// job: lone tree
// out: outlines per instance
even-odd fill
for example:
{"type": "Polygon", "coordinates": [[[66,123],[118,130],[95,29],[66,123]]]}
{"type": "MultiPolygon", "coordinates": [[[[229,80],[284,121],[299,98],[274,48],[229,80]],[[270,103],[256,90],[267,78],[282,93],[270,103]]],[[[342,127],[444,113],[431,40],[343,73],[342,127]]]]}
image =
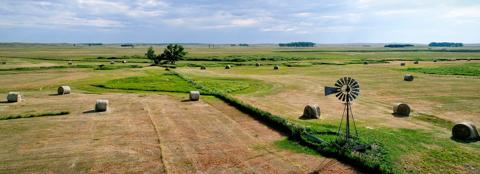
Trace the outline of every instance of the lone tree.
{"type": "Polygon", "coordinates": [[[145,56],[149,59],[154,61],[154,64],[159,64],[160,62],[160,61],[155,54],[155,52],[153,48],[154,47],[149,47],[146,53],[145,52],[145,56]]]}
{"type": "Polygon", "coordinates": [[[175,64],[175,62],[179,60],[187,54],[188,53],[184,51],[184,47],[180,45],[176,44],[169,44],[162,54],[160,56],[159,55],[157,59],[162,60],[166,60],[168,63],[175,64]]]}

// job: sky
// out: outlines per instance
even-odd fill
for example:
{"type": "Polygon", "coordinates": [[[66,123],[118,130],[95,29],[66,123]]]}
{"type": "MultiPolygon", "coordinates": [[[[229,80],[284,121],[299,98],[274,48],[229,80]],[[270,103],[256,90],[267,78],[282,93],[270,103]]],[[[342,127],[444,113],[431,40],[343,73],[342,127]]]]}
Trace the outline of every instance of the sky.
{"type": "Polygon", "coordinates": [[[480,43],[480,0],[285,0],[0,0],[0,42],[74,43],[100,42],[105,43],[268,43],[279,43],[297,41],[309,41],[317,43],[427,43],[435,41],[445,41],[471,43],[480,43]]]}

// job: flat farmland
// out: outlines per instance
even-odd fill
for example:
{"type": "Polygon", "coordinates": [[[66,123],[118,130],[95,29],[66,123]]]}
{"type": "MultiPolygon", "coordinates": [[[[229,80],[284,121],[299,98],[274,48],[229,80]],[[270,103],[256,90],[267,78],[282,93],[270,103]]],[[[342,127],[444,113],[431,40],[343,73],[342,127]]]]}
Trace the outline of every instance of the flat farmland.
{"type": "MultiPolygon", "coordinates": [[[[151,62],[143,56],[149,45],[140,45],[133,48],[121,48],[117,45],[89,46],[26,44],[0,45],[0,64],[0,92],[5,95],[10,91],[19,91],[24,95],[21,103],[9,103],[0,98],[0,146],[4,147],[0,153],[0,173],[146,173],[308,173],[312,172],[331,173],[357,173],[361,170],[337,159],[320,155],[315,149],[300,145],[291,139],[286,139],[288,135],[242,111],[192,84],[183,78],[189,78],[196,83],[227,94],[240,101],[259,109],[279,116],[283,119],[316,131],[336,131],[341,118],[343,104],[333,96],[324,96],[324,86],[333,86],[340,77],[349,76],[360,82],[360,97],[352,104],[360,139],[381,142],[393,173],[476,173],[480,171],[479,142],[459,142],[451,139],[451,128],[455,122],[468,121],[480,126],[479,64],[480,54],[475,46],[446,50],[423,47],[412,49],[386,49],[375,45],[367,48],[356,45],[325,45],[308,49],[290,49],[274,47],[270,45],[254,45],[250,47],[230,47],[224,44],[212,49],[204,45],[185,45],[189,53],[185,59],[177,62],[177,68],[165,71],[163,67],[150,66],[151,62]],[[321,111],[320,119],[304,120],[299,119],[306,104],[319,104],[321,111]],[[409,117],[397,117],[392,114],[393,103],[408,103],[412,109],[409,117]],[[110,103],[109,111],[104,113],[92,112],[96,99],[108,99],[110,103]],[[59,85],[70,85],[74,93],[64,96],[54,95],[59,85]],[[203,91],[200,102],[188,101],[188,93],[191,89],[203,91]],[[69,113],[64,115],[14,119],[5,119],[20,116],[39,115],[59,112],[69,113]],[[410,82],[402,80],[405,74],[411,74],[416,78],[410,82]],[[273,70],[273,65],[280,65],[279,70],[273,70]],[[233,65],[232,69],[225,69],[224,65],[233,65]],[[413,64],[413,60],[420,60],[419,64],[413,64]],[[203,64],[207,70],[199,69],[203,64]],[[263,64],[256,68],[255,63],[263,64]]],[[[165,46],[153,45],[158,53],[165,46]]]]}

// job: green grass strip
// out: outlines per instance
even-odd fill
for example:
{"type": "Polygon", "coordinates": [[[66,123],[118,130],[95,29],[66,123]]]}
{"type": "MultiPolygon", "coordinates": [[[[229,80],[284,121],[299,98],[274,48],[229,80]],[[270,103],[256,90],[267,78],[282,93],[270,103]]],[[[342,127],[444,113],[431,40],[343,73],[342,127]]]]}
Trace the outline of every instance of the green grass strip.
{"type": "Polygon", "coordinates": [[[0,120],[8,120],[13,119],[28,118],[38,117],[51,116],[57,116],[66,115],[70,113],[71,112],[66,111],[62,111],[60,112],[50,112],[42,113],[24,114],[14,115],[0,116],[0,120]]]}
{"type": "Polygon", "coordinates": [[[428,74],[450,75],[454,75],[473,76],[480,76],[480,63],[463,63],[465,64],[457,65],[444,66],[428,68],[427,67],[411,68],[407,68],[406,71],[413,72],[418,72],[428,74]]]}
{"type": "Polygon", "coordinates": [[[301,144],[315,150],[324,156],[333,157],[337,159],[348,163],[360,169],[368,171],[370,173],[393,173],[392,168],[393,164],[380,142],[375,142],[377,148],[365,151],[364,153],[354,152],[351,147],[340,147],[335,141],[322,141],[313,134],[311,130],[299,124],[291,122],[284,118],[262,110],[235,98],[230,95],[214,89],[209,88],[192,80],[181,74],[173,71],[174,74],[190,83],[195,87],[201,89],[231,105],[243,112],[262,122],[268,126],[289,136],[290,139],[296,141],[301,144]]]}

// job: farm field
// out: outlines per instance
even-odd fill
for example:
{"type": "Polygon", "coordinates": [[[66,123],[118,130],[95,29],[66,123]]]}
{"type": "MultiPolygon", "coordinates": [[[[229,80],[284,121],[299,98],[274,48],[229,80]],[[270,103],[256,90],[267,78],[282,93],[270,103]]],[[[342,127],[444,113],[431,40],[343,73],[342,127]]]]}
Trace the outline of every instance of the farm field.
{"type": "MultiPolygon", "coordinates": [[[[148,46],[138,46],[132,49],[110,45],[94,47],[73,47],[69,45],[8,44],[0,46],[0,65],[0,92],[5,95],[10,91],[21,91],[25,101],[18,103],[0,103],[0,118],[13,115],[68,111],[67,115],[0,120],[0,144],[3,148],[0,153],[0,173],[75,173],[79,172],[184,173],[215,173],[219,172],[234,173],[308,173],[312,172],[335,173],[356,173],[361,170],[337,159],[323,156],[286,138],[284,134],[202,90],[174,74],[178,73],[202,85],[228,94],[241,101],[300,125],[316,130],[326,130],[335,131],[340,120],[344,105],[333,96],[324,96],[324,86],[332,86],[340,77],[350,76],[360,82],[360,97],[352,104],[360,138],[381,142],[386,150],[393,173],[480,173],[480,142],[458,142],[451,139],[451,128],[455,122],[469,121],[480,127],[480,51],[480,47],[470,46],[448,50],[437,49],[431,50],[427,47],[400,49],[387,49],[375,46],[365,47],[354,45],[325,45],[309,49],[287,49],[263,45],[241,48],[231,48],[225,45],[214,48],[207,48],[203,45],[186,45],[188,56],[169,72],[160,67],[150,66],[151,62],[143,57],[148,46]],[[322,118],[314,120],[298,120],[306,104],[319,104],[322,118]],[[393,103],[406,102],[413,108],[409,117],[397,117],[392,114],[393,103]],[[103,113],[90,112],[98,98],[110,99],[110,111],[103,113]],[[74,94],[62,96],[53,95],[59,85],[71,85],[74,94]],[[190,90],[199,90],[205,93],[198,102],[186,101],[190,90]],[[402,80],[405,74],[412,74],[416,79],[410,82],[402,80]],[[223,69],[226,64],[234,65],[231,69],[223,69]],[[279,70],[273,70],[273,65],[280,65],[279,70]],[[207,70],[200,70],[200,65],[205,65],[207,70]],[[261,67],[254,67],[257,62],[262,63],[261,67]],[[419,64],[413,64],[413,60],[420,60],[419,64]]],[[[158,53],[164,46],[155,46],[158,53]]]]}

